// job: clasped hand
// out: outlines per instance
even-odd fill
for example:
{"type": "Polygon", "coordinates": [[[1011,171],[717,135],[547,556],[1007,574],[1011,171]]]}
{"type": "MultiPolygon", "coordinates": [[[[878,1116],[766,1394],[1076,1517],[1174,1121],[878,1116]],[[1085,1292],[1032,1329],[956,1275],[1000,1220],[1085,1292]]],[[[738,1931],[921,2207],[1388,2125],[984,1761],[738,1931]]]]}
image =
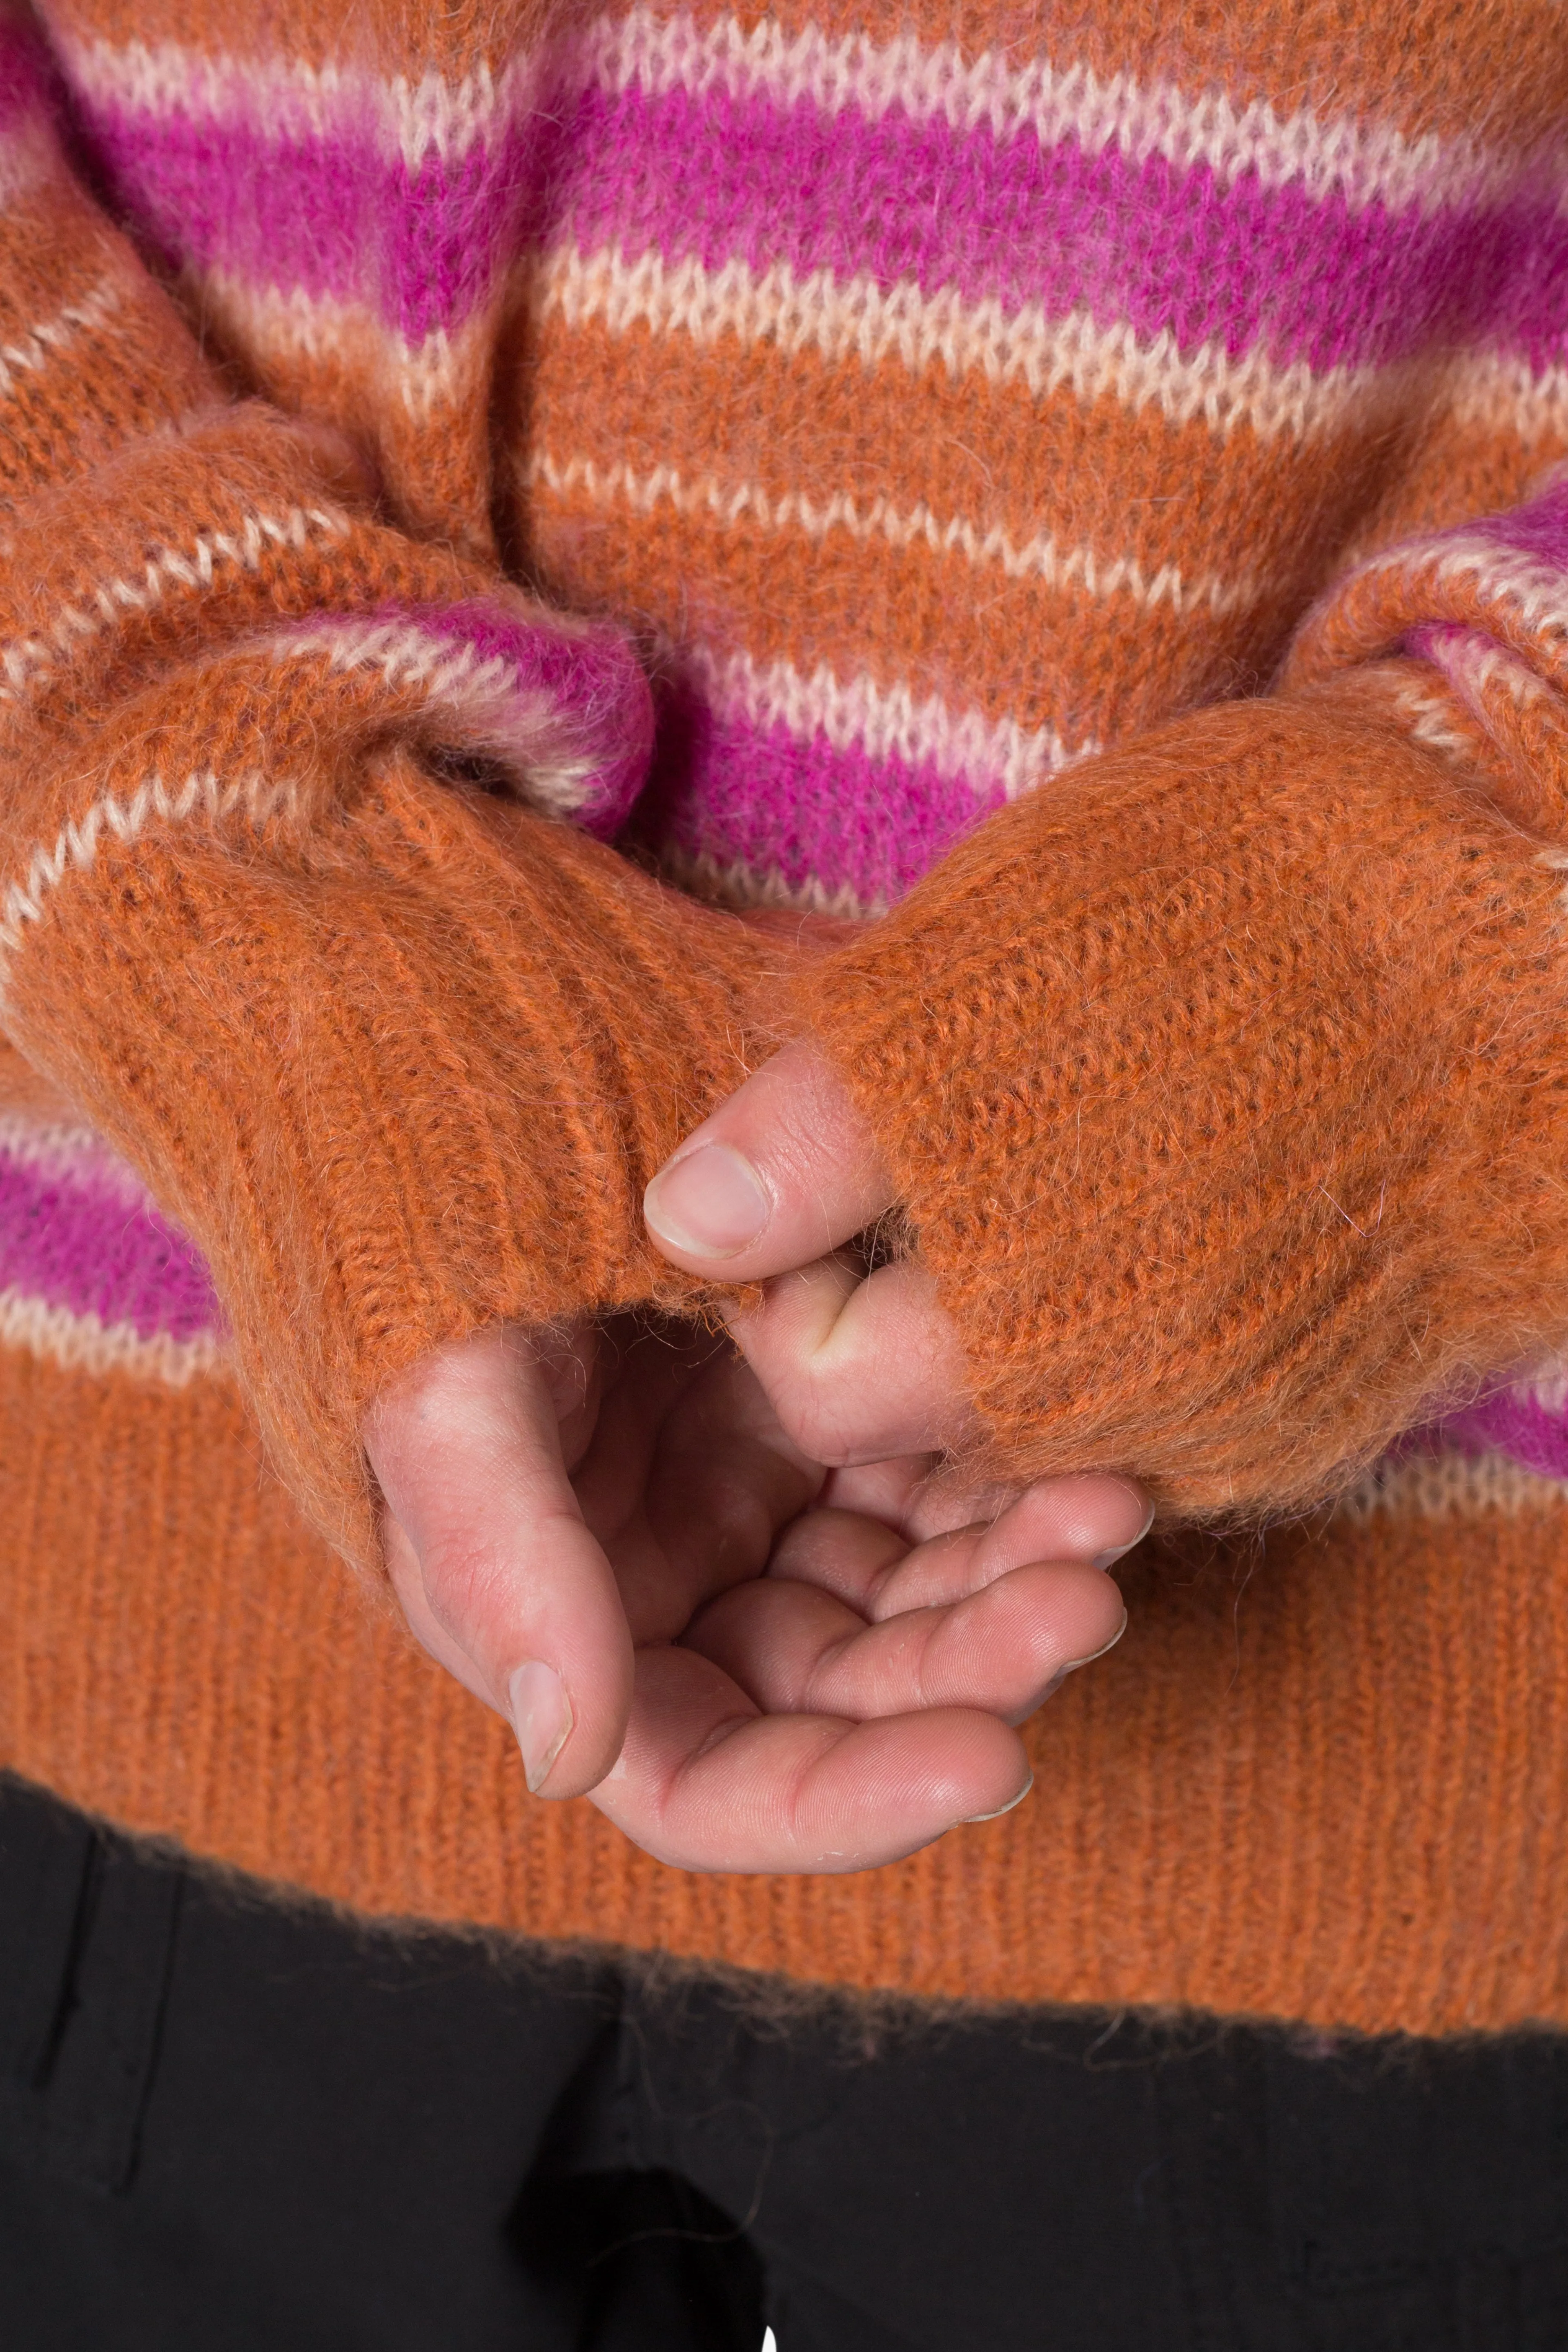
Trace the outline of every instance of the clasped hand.
{"type": "Polygon", "coordinates": [[[1109,1647],[1125,1622],[1119,1590],[1103,1570],[1145,1531],[1146,1500],[1126,1479],[1092,1475],[976,1493],[931,1476],[935,1462],[970,1434],[956,1342],[919,1265],[897,1259],[867,1274],[840,1250],[893,1206],[891,1185],[843,1090],[821,1056],[801,1045],[768,1063],[683,1144],[647,1192],[648,1231],[671,1262],[702,1276],[765,1286],[724,1338],[629,1320],[549,1334],[497,1329],[426,1359],[380,1400],[366,1429],[393,1582],[413,1632],[442,1665],[514,1723],[531,1789],[552,1797],[584,1794],[650,1853],[682,1867],[749,1871],[830,1871],[871,1866],[915,1850],[957,1822],[1002,1811],[1028,1790],[1029,1767],[1016,1728],[1068,1670],[1109,1647]]]}

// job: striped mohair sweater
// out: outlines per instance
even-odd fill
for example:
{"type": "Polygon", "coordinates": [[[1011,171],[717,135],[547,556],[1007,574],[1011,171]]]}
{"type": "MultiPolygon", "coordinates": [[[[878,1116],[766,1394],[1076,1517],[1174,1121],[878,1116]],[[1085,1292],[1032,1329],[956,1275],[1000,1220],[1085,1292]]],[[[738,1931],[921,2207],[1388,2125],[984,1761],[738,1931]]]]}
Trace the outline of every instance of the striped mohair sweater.
{"type": "Polygon", "coordinates": [[[1535,1792],[1568,1780],[1568,1243],[1562,1192],[1568,535],[1568,37],[1521,0],[1391,10],[1311,0],[720,10],[45,0],[0,56],[0,978],[10,1052],[0,1138],[0,1760],[136,1829],[357,1906],[648,1947],[834,1983],[980,2000],[1163,2005],[1425,2034],[1568,2019],[1568,1826],[1535,1792]],[[491,1318],[682,1297],[640,1239],[637,1183],[743,1067],[782,1002],[852,1074],[965,1338],[996,1447],[1016,1466],[1115,1460],[1152,1479],[1176,1530],[1129,1579],[1129,1636],[1030,1728],[1041,1801],[850,1880],[699,1880],[634,1853],[585,1805],[530,1806],[505,1733],[354,1596],[332,1548],[374,1571],[355,1419],[380,1381],[428,1344],[491,1318]],[[877,921],[808,965],[722,910],[762,903],[877,921]],[[1235,1501],[1269,1537],[1181,1536],[1235,1501]]]}

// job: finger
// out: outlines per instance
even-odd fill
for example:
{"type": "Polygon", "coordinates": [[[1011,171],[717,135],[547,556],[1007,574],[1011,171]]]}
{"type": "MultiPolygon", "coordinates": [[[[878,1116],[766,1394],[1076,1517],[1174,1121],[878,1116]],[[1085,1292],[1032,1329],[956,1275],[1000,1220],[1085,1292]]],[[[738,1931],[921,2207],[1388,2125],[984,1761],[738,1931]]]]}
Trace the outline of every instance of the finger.
{"type": "Polygon", "coordinates": [[[866,1612],[879,1618],[957,1601],[1031,1561],[1078,1562],[1100,1573],[1111,1568],[1150,1530],[1153,1507],[1132,1482],[1108,1475],[1086,1475],[1040,1482],[1026,1489],[989,1524],[949,1529],[913,1546],[888,1569],[866,1598],[866,1612]]]}
{"type": "Polygon", "coordinates": [[[971,1378],[955,1329],[939,1305],[931,1276],[919,1265],[902,1260],[882,1266],[867,1278],[843,1258],[826,1258],[770,1281],[762,1303],[731,1318],[731,1333],[759,1377],[786,1432],[805,1453],[823,1463],[843,1465],[957,1448],[976,1433],[976,1420],[967,1399],[971,1378]]]}
{"type": "Polygon", "coordinates": [[[1027,1489],[989,1525],[962,1525],[912,1545],[902,1529],[861,1512],[822,1504],[802,1512],[783,1530],[769,1559],[768,1576],[813,1585],[843,1601],[862,1618],[879,1621],[907,1611],[950,1604],[1025,1565],[1038,1561],[1081,1563],[1100,1572],[1113,1566],[1147,1531],[1153,1511],[1135,1486],[1116,1477],[1087,1476],[1042,1482],[1027,1489]]]}
{"type": "Polygon", "coordinates": [[[950,1707],[979,1707],[1014,1723],[1032,1713],[1066,1673],[1099,1656],[1119,1638],[1127,1620],[1121,1596],[1111,1579],[1087,1567],[1036,1563],[1014,1570],[952,1605],[905,1610],[869,1625],[843,1601],[816,1588],[769,1578],[742,1586],[710,1603],[685,1635],[683,1643],[719,1664],[763,1710],[872,1718],[950,1707]]]}
{"type": "Polygon", "coordinates": [[[988,1818],[1023,1800],[1032,1780],[1017,1735],[988,1714],[956,1709],[859,1724],[804,1715],[762,1716],[718,1665],[685,1649],[661,1648],[639,1653],[637,1692],[625,1747],[613,1769],[593,1792],[593,1802],[640,1846],[666,1864],[686,1869],[780,1873],[845,1872],[880,1865],[916,1851],[961,1821],[988,1818]]]}
{"type": "Polygon", "coordinates": [[[664,1255],[679,1265],[725,1279],[753,1280],[817,1259],[865,1228],[894,1204],[893,1184],[866,1125],[831,1065],[816,1048],[803,1044],[788,1046],[760,1069],[681,1144],[647,1188],[644,1205],[650,1234],[664,1255]]]}
{"type": "MultiPolygon", "coordinates": [[[[912,1262],[893,1263],[863,1278],[841,1259],[827,1259],[772,1281],[762,1306],[734,1316],[731,1328],[790,1437],[812,1457],[845,1468],[867,1465],[870,1496],[880,1486],[897,1521],[920,1538],[982,1518],[994,1519],[1016,1499],[1017,1489],[976,1493],[948,1478],[922,1492],[916,1472],[941,1449],[958,1449],[979,1425],[963,1397],[969,1377],[956,1334],[938,1302],[930,1275],[912,1262]]],[[[1032,1487],[1031,1522],[1039,1531],[1032,1558],[1119,1557],[1148,1530],[1152,1510],[1133,1482],[1111,1474],[1079,1474],[1032,1487]]],[[[868,1507],[854,1486],[835,1491],[834,1501],[850,1508],[868,1507]]]]}
{"type": "Polygon", "coordinates": [[[877,1594],[910,1554],[910,1545],[898,1528],[858,1511],[820,1505],[802,1512],[778,1537],[768,1563],[767,1577],[814,1588],[845,1604],[863,1621],[873,1616],[877,1594]]]}
{"type": "Polygon", "coordinates": [[[391,1515],[386,1552],[392,1580],[414,1633],[468,1687],[513,1721],[531,1790],[558,1797],[583,1793],[610,1768],[620,1747],[632,1690],[632,1647],[615,1580],[604,1552],[584,1526],[563,1461],[559,1419],[573,1402],[523,1333],[495,1329],[427,1357],[383,1397],[366,1425],[366,1447],[391,1515]]]}
{"type": "Polygon", "coordinates": [[[814,1500],[825,1475],[786,1439],[756,1378],[726,1338],[648,1324],[639,1331],[620,1332],[597,1429],[573,1482],[585,1522],[612,1561],[635,1645],[674,1639],[701,1602],[739,1577],[763,1572],[778,1532],[814,1500]]]}
{"type": "Polygon", "coordinates": [[[585,1524],[607,1551],[642,1507],[663,1429],[686,1392],[715,1359],[734,1361],[733,1349],[724,1335],[677,1325],[661,1318],[625,1317],[611,1318],[599,1328],[598,1354],[603,1365],[603,1397],[592,1440],[572,1467],[573,1484],[585,1524]]]}

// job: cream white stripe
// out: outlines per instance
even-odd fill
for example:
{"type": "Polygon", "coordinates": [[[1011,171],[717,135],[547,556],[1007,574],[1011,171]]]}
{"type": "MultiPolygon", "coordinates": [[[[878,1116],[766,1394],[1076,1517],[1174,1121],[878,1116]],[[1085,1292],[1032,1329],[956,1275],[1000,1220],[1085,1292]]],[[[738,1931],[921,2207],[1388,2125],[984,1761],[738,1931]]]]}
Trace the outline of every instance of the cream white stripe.
{"type": "Polygon", "coordinates": [[[165,547],[150,558],[140,575],[112,577],[97,586],[87,602],[64,607],[47,635],[0,642],[0,701],[17,701],[62,658],[68,658],[79,644],[115,625],[125,614],[151,611],[173,590],[208,588],[220,567],[255,572],[268,547],[305,548],[314,541],[331,545],[347,535],[350,519],[338,509],[294,507],[279,517],[258,511],[245,514],[237,532],[211,531],[198,536],[185,551],[165,547]]]}
{"type": "Polygon", "coordinates": [[[121,298],[119,287],[103,278],[78,301],[64,305],[53,317],[36,324],[14,341],[0,344],[0,401],[13,399],[24,386],[26,380],[42,373],[61,352],[68,351],[81,336],[100,330],[119,309],[121,298]]]}
{"type": "Polygon", "coordinates": [[[142,1381],[180,1389],[202,1376],[223,1372],[226,1367],[226,1350],[216,1334],[182,1341],[163,1333],[146,1338],[128,1323],[105,1324],[91,1311],[78,1314],[8,1287],[0,1291],[0,1345],[21,1350],[68,1370],[80,1370],[100,1378],[118,1372],[142,1381]]]}
{"type": "Polygon", "coordinates": [[[1158,155],[1180,168],[1205,165],[1222,184],[1253,173],[1266,188],[1297,184],[1316,198],[1337,194],[1353,205],[1433,206],[1479,195],[1505,184],[1517,167],[1467,139],[1410,138],[1393,127],[1347,114],[1325,118],[1306,108],[1282,117],[1263,99],[1238,106],[1222,90],[1192,95],[1166,82],[1142,84],[1126,71],[1103,79],[1080,63],[1063,68],[1044,58],[1018,67],[998,49],[969,57],[952,41],[928,47],[908,34],[879,46],[863,35],[831,37],[816,26],[792,35],[766,17],[749,28],[731,16],[703,25],[685,11],[667,16],[638,6],[621,18],[602,17],[586,37],[595,75],[608,87],[764,94],[783,105],[806,99],[827,112],[851,106],[873,121],[898,108],[916,121],[943,119],[962,132],[987,126],[1000,139],[1032,129],[1046,148],[1071,139],[1091,154],[1113,146],[1134,162],[1158,155]]]}
{"type": "Polygon", "coordinates": [[[1070,747],[1052,730],[1027,730],[1012,719],[988,720],[976,711],[954,711],[936,695],[918,698],[905,682],[884,688],[862,675],[845,682],[824,664],[806,674],[783,659],[760,664],[749,653],[722,658],[699,648],[684,657],[716,712],[758,728],[780,726],[803,742],[818,736],[841,751],[858,750],[876,761],[892,758],[931,768],[945,778],[965,778],[981,793],[994,783],[1010,798],[1028,790],[1044,776],[1099,749],[1090,740],[1070,747]]]}
{"type": "Polygon", "coordinates": [[[201,817],[216,826],[238,813],[258,831],[278,814],[292,815],[300,797],[296,783],[251,773],[222,785],[213,771],[195,772],[173,790],[159,777],[148,778],[126,802],[106,793],[79,819],[68,820],[50,848],[39,843],[30,856],[24,882],[11,881],[0,897],[0,960],[16,952],[28,927],[41,920],[46,901],[70,870],[88,871],[95,862],[98,845],[107,832],[127,845],[140,838],[153,820],[177,826],[201,817]]]}
{"type": "Polygon", "coordinates": [[[1418,1455],[1376,1466],[1338,1502],[1337,1514],[1354,1522],[1382,1515],[1432,1517],[1498,1512],[1509,1517],[1563,1507],[1568,1500],[1568,1483],[1530,1473],[1501,1454],[1472,1456],[1456,1450],[1431,1456],[1418,1455]]]}
{"type": "Polygon", "coordinates": [[[754,868],[741,860],[723,863],[709,853],[693,853],[668,846],[659,852],[658,867],[668,879],[704,900],[735,908],[761,907],[856,921],[884,914],[887,904],[879,899],[862,899],[847,883],[832,889],[815,877],[792,885],[777,868],[754,868]]]}
{"type": "Polygon", "coordinates": [[[1499,687],[1520,711],[1531,711],[1549,702],[1560,702],[1560,698],[1540,675],[1528,667],[1516,655],[1474,631],[1467,631],[1461,638],[1444,646],[1438,658],[1440,665],[1471,698],[1478,698],[1499,687]]]}
{"type": "Polygon", "coordinates": [[[1521,359],[1494,354],[1478,354],[1460,362],[1455,375],[1450,411],[1460,426],[1515,436],[1529,447],[1549,439],[1568,446],[1568,368],[1554,366],[1538,373],[1521,359]]]}
{"type": "Polygon", "coordinates": [[[1460,762],[1472,772],[1481,744],[1480,730],[1450,695],[1434,694],[1412,683],[1402,684],[1395,699],[1408,724],[1412,738],[1451,761],[1460,762]]]}
{"type": "Polygon", "coordinates": [[[1568,583],[1561,567],[1546,564],[1500,543],[1460,538],[1425,545],[1405,543],[1366,562],[1351,578],[1352,589],[1363,579],[1409,570],[1415,578],[1428,577],[1440,585],[1467,581],[1478,582],[1485,593],[1512,604],[1529,626],[1540,631],[1568,631],[1568,583]]]}
{"type": "Polygon", "coordinates": [[[1131,557],[1106,558],[1083,545],[1064,551],[1046,533],[1017,543],[997,525],[983,530],[967,518],[940,518],[922,501],[902,510],[883,497],[861,502],[842,492],[819,501],[793,491],[775,498],[756,482],[723,482],[710,475],[689,481],[674,467],[661,466],[641,474],[620,461],[605,467],[578,457],[561,464],[542,451],[527,464],[528,476],[559,496],[584,495],[594,503],[648,513],[666,504],[683,514],[710,516],[728,529],[749,523],[770,532],[797,531],[809,540],[820,541],[838,530],[859,541],[880,540],[897,548],[924,546],[940,558],[956,554],[978,568],[994,565],[1007,577],[1038,577],[1053,588],[1108,598],[1122,596],[1145,608],[1167,606],[1180,614],[1201,607],[1218,616],[1257,603],[1261,583],[1248,575],[1226,582],[1208,573],[1187,579],[1172,564],[1150,575],[1131,557]]]}
{"type": "MultiPolygon", "coordinates": [[[[1509,1392],[1516,1397],[1537,1405],[1549,1413],[1561,1413],[1568,1409],[1568,1364],[1560,1357],[1555,1357],[1511,1384],[1509,1392]]],[[[1561,852],[1551,861],[1560,867],[1564,862],[1561,852]]]]}
{"type": "Polygon", "coordinates": [[[1152,405],[1177,425],[1200,418],[1219,434],[1245,419],[1262,437],[1303,440],[1343,425],[1357,411],[1393,404],[1405,372],[1375,368],[1314,371],[1304,362],[1279,367],[1256,350],[1237,360],[1216,341],[1184,355],[1170,330],[1142,342],[1129,325],[1101,326],[1086,311],[1051,319],[1039,305],[1011,312],[994,299],[971,304],[950,288],[928,295],[909,280],[884,290],[868,274],[842,279],[826,268],[801,278],[783,263],[757,274],[740,257],[710,271],[696,257],[671,263],[655,250],[628,262],[619,250],[584,254],[568,247],[552,253],[541,276],[540,306],[574,328],[597,320],[618,335],[641,323],[658,332],[682,332],[706,347],[730,333],[747,343],[771,340],[785,353],[813,350],[830,362],[854,359],[869,368],[892,356],[916,374],[939,362],[954,380],[975,370],[995,384],[1017,383],[1041,400],[1067,386],[1084,403],[1110,395],[1134,412],[1152,405]]]}
{"type": "Polygon", "coordinates": [[[47,1180],[111,1192],[130,1208],[148,1205],[149,1196],[134,1172],[110,1150],[95,1130],[86,1127],[39,1123],[14,1114],[0,1114],[0,1154],[12,1163],[35,1171],[47,1180]]]}
{"type": "MultiPolygon", "coordinates": [[[[497,710],[499,692],[505,690],[508,708],[514,707],[519,688],[512,666],[497,654],[482,660],[471,645],[434,635],[408,622],[363,620],[310,624],[267,641],[268,655],[279,662],[304,660],[326,654],[331,669],[340,671],[377,670],[394,690],[409,688],[433,698],[465,698],[474,709],[497,710]]],[[[554,706],[541,697],[541,711],[553,711],[554,706]]]]}
{"type": "Polygon", "coordinates": [[[484,61],[457,79],[435,71],[387,77],[351,65],[248,58],[168,43],[63,43],[72,79],[89,103],[130,108],[152,117],[244,118],[274,125],[281,135],[331,136],[363,123],[412,163],[431,151],[458,157],[545,100],[540,79],[596,79],[610,89],[757,91],[786,105],[803,98],[829,111],[849,105],[875,120],[898,106],[916,121],[943,118],[963,132],[985,124],[1002,138],[1030,129],[1047,147],[1071,139],[1093,153],[1113,145],[1134,161],[1159,155],[1179,167],[1205,165],[1224,184],[1250,172],[1267,187],[1300,184],[1313,195],[1424,209],[1490,193],[1512,174],[1511,163],[1468,139],[1413,138],[1377,121],[1301,109],[1281,116],[1262,98],[1238,104],[1221,90],[1192,94],[1166,82],[1142,83],[1127,72],[1102,79],[1079,63],[1063,68],[1044,58],[1019,67],[999,49],[968,56],[952,41],[929,46],[906,34],[881,45],[862,35],[832,37],[814,26],[792,35],[767,19],[748,27],[731,15],[710,21],[640,7],[598,18],[575,45],[513,59],[498,74],[484,61]]]}

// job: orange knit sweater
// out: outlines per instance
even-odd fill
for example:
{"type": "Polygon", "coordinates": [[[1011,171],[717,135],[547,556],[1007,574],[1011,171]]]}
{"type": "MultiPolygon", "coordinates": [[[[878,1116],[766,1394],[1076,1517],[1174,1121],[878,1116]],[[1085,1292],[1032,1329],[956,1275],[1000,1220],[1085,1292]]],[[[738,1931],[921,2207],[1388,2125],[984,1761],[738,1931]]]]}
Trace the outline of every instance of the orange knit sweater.
{"type": "Polygon", "coordinates": [[[1563,803],[1568,263],[1560,187],[1568,46],[1513,0],[1461,0],[1436,28],[1310,0],[1210,10],[818,10],[242,8],[58,0],[0,47],[0,1008],[12,1055],[0,1132],[0,1485],[8,1506],[0,1759],[134,1826],[360,1906],[663,1946],[812,1977],[974,1997],[1170,2002],[1424,2032],[1568,2015],[1563,1838],[1523,1791],[1568,1743],[1568,1665],[1556,1659],[1568,1441],[1554,1365],[1568,1341],[1563,803]],[[1134,1583],[1133,1635],[1032,1730],[1044,1798],[896,1869],[843,1884],[692,1881],[629,1853],[584,1808],[528,1808],[503,1736],[342,1586],[333,1552],[378,1575],[359,1420],[377,1388],[429,1346],[491,1321],[692,1300],[643,1239],[640,1187],[679,1136],[790,1027],[837,1055],[896,1172],[912,1234],[964,1337],[990,1449],[1011,1472],[1115,1464],[1153,1485],[1173,1534],[1134,1583]],[[871,918],[854,942],[806,967],[731,910],[763,902],[871,918]]]}

